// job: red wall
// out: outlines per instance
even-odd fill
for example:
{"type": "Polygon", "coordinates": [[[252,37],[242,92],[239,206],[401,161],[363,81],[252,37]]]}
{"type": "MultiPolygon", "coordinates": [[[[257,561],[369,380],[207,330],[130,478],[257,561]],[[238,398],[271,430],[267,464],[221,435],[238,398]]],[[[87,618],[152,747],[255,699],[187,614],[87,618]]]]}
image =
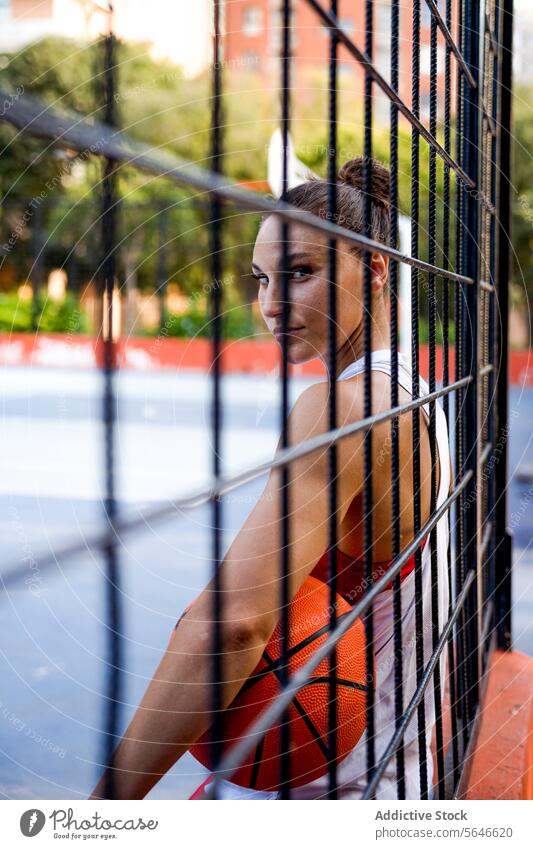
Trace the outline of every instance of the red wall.
{"type": "MultiPolygon", "coordinates": [[[[0,365],[22,365],[62,367],[94,368],[101,360],[101,343],[92,337],[78,335],[28,334],[0,334],[0,365]]],[[[116,347],[116,363],[118,367],[146,371],[164,369],[209,370],[212,357],[212,345],[208,339],[183,339],[131,337],[120,341],[116,347]]],[[[234,340],[225,343],[223,354],[223,372],[228,373],[235,372],[260,374],[277,372],[280,364],[280,349],[275,341],[234,340]]],[[[527,387],[533,385],[533,353],[529,350],[511,351],[509,375],[511,384],[527,387]]],[[[296,376],[325,375],[320,360],[316,359],[299,366],[290,366],[290,372],[296,376]]],[[[420,345],[420,370],[423,377],[427,378],[429,374],[429,350],[427,345],[420,345]]],[[[437,347],[437,381],[442,378],[442,349],[437,347]]],[[[450,380],[454,380],[453,357],[453,348],[450,353],[450,380]]]]}

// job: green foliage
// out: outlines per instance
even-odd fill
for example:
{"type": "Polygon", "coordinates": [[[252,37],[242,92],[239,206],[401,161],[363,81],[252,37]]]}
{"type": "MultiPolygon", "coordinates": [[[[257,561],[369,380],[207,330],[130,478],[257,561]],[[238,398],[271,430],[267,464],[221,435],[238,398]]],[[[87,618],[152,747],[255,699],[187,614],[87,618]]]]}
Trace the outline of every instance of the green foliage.
{"type": "MultiPolygon", "coordinates": [[[[426,316],[422,315],[419,320],[419,344],[429,344],[429,321],[426,316]]],[[[437,321],[436,328],[436,342],[439,346],[443,344],[443,330],[441,321],[437,321]]],[[[455,342],[455,323],[449,322],[448,339],[450,346],[453,346],[455,342]]]]}
{"type": "MultiPolygon", "coordinates": [[[[53,267],[64,266],[78,289],[98,272],[100,257],[100,193],[94,189],[101,179],[101,162],[30,137],[20,137],[4,122],[0,122],[0,144],[5,148],[2,165],[2,242],[7,242],[22,219],[26,223],[0,270],[0,288],[34,273],[32,256],[37,225],[36,197],[46,244],[42,263],[45,274],[53,267]]],[[[140,289],[153,291],[160,273],[178,283],[184,294],[191,296],[199,290],[210,273],[209,199],[167,180],[154,177],[132,167],[119,168],[118,190],[121,201],[118,238],[120,245],[117,260],[119,278],[140,289]],[[159,244],[163,236],[165,260],[160,269],[159,244]]],[[[210,140],[210,74],[191,80],[185,79],[180,69],[170,63],[152,61],[147,50],[119,42],[115,47],[118,67],[116,104],[117,122],[134,138],[150,145],[155,155],[166,149],[204,167],[209,166],[210,140]]],[[[102,118],[102,43],[81,44],[65,38],[49,37],[12,56],[0,75],[0,86],[9,92],[22,88],[25,96],[35,95],[59,109],[74,110],[94,120],[102,118]]],[[[266,174],[266,142],[275,122],[265,129],[257,116],[257,110],[275,115],[275,108],[269,109],[270,97],[259,97],[256,83],[247,94],[228,90],[227,140],[223,166],[230,179],[253,179],[266,174]]],[[[258,217],[249,213],[237,215],[233,214],[222,235],[224,252],[238,263],[235,279],[240,280],[249,265],[248,245],[253,244],[258,217]]]]}
{"type": "Polygon", "coordinates": [[[512,278],[513,284],[512,299],[515,304],[531,302],[533,298],[533,187],[531,176],[533,141],[533,86],[517,88],[513,101],[513,136],[511,196],[513,201],[511,235],[513,243],[512,258],[512,278]]]}
{"type": "Polygon", "coordinates": [[[32,316],[31,301],[20,300],[17,295],[9,294],[0,294],[0,331],[9,332],[23,332],[31,330],[32,322],[32,316]]]}
{"type": "MultiPolygon", "coordinates": [[[[4,149],[0,188],[5,196],[2,218],[4,242],[16,225],[16,217],[9,215],[9,203],[19,201],[20,217],[33,197],[46,196],[41,208],[46,245],[42,270],[64,265],[80,287],[97,273],[100,260],[100,198],[95,189],[101,178],[101,161],[80,157],[27,135],[17,136],[6,122],[0,122],[0,143],[4,149]]],[[[118,181],[120,197],[118,279],[149,293],[163,277],[193,300],[211,276],[210,197],[131,167],[120,167],[118,181]],[[161,238],[165,247],[161,263],[161,238]]],[[[174,64],[152,61],[146,48],[117,43],[117,120],[130,136],[151,146],[154,153],[169,151],[201,167],[210,167],[211,80],[209,71],[194,79],[186,79],[174,64]]],[[[95,120],[102,117],[102,43],[85,44],[50,36],[9,57],[9,63],[0,72],[0,86],[9,93],[20,87],[59,108],[74,110],[95,120]]],[[[267,173],[267,147],[273,130],[279,126],[279,90],[276,82],[269,88],[258,74],[224,67],[223,133],[224,137],[222,169],[229,181],[265,180],[267,173]]],[[[516,91],[514,113],[513,238],[516,255],[513,276],[515,300],[533,295],[533,189],[530,179],[530,152],[533,148],[532,90],[516,91]]],[[[317,71],[316,77],[293,92],[291,100],[291,130],[297,155],[319,175],[326,177],[328,149],[327,78],[317,71]]],[[[223,271],[232,273],[224,296],[233,306],[243,305],[242,317],[248,316],[248,305],[257,292],[249,277],[251,255],[260,215],[223,205],[222,254],[223,271]]],[[[337,165],[364,152],[362,110],[354,106],[360,94],[340,81],[337,165]]],[[[401,119],[399,135],[399,208],[407,216],[412,212],[411,131],[401,119]]],[[[420,257],[428,259],[429,148],[421,138],[419,178],[420,204],[420,257]]],[[[12,265],[10,280],[32,276],[32,214],[12,253],[3,262],[12,265]]],[[[173,335],[208,335],[203,312],[197,305],[172,321],[173,335]]],[[[377,108],[372,141],[374,157],[389,164],[390,142],[387,116],[381,126],[377,108]]],[[[437,265],[442,261],[444,167],[437,157],[437,265]]],[[[455,202],[453,177],[450,188],[450,267],[454,269],[455,202]]],[[[232,310],[225,320],[228,333],[234,334],[232,321],[247,334],[247,318],[232,318],[232,310]]],[[[427,291],[421,286],[421,317],[427,314],[427,291]]],[[[452,126],[452,151],[456,145],[452,126]]]]}
{"type": "Polygon", "coordinates": [[[79,303],[73,296],[66,296],[63,300],[58,301],[47,299],[40,302],[38,306],[37,317],[38,327],[41,332],[65,332],[75,334],[88,332],[88,322],[85,314],[80,311],[79,307],[79,303]]]}
{"type": "MultiPolygon", "coordinates": [[[[212,321],[207,310],[195,301],[183,314],[178,315],[167,311],[164,319],[162,335],[171,337],[190,338],[212,338],[213,332],[212,321]]],[[[254,332],[254,323],[251,310],[246,306],[235,306],[224,311],[222,319],[222,335],[224,339],[238,339],[253,336],[254,332]]],[[[162,332],[158,329],[152,329],[148,335],[158,335],[162,332]]]]}
{"type": "Polygon", "coordinates": [[[68,295],[59,302],[46,297],[39,297],[35,304],[30,300],[22,300],[15,294],[0,294],[0,331],[7,332],[30,332],[35,329],[40,332],[77,334],[90,332],[87,318],[80,310],[78,300],[72,296],[68,295]]]}
{"type": "MultiPolygon", "coordinates": [[[[7,57],[9,60],[0,72],[0,84],[3,90],[10,95],[23,90],[23,98],[34,95],[60,109],[65,108],[91,113],[95,110],[91,87],[92,70],[91,63],[95,50],[95,45],[82,46],[70,40],[49,37],[7,57]]],[[[37,139],[29,133],[20,133],[2,121],[0,125],[0,141],[3,151],[1,195],[10,199],[28,199],[39,196],[46,188],[46,184],[58,174],[65,159],[65,153],[60,147],[45,140],[37,139]]]]}

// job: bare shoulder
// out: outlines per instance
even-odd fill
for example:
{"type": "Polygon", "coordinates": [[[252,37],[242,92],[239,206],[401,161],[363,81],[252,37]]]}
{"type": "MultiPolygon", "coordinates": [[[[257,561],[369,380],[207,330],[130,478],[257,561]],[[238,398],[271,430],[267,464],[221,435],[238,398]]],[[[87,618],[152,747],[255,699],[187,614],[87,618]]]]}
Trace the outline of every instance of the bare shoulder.
{"type": "MultiPolygon", "coordinates": [[[[293,446],[316,438],[320,444],[291,462],[289,471],[290,479],[299,485],[295,488],[305,500],[309,516],[314,521],[320,522],[328,505],[321,503],[314,513],[309,511],[310,493],[319,492],[324,499],[327,495],[331,471],[329,446],[333,443],[329,439],[319,440],[319,436],[330,432],[330,410],[331,388],[328,382],[321,382],[308,387],[300,396],[291,411],[288,424],[289,445],[293,446]]],[[[339,516],[342,520],[354,498],[361,491],[364,480],[364,440],[366,431],[361,428],[356,428],[335,441],[337,452],[339,516]]],[[[337,428],[347,427],[364,419],[364,383],[350,380],[337,381],[337,409],[336,422],[337,428]]],[[[373,429],[372,451],[381,451],[388,432],[380,426],[373,429]]]]}
{"type": "MultiPolygon", "coordinates": [[[[328,431],[332,388],[328,381],[322,381],[306,388],[298,398],[291,411],[289,418],[289,433],[291,443],[299,442],[328,431]]],[[[364,419],[365,404],[364,375],[358,375],[352,378],[344,379],[336,382],[336,403],[337,413],[336,418],[337,428],[364,419]]],[[[388,375],[372,370],[372,412],[375,413],[390,409],[390,380],[388,375]]]]}

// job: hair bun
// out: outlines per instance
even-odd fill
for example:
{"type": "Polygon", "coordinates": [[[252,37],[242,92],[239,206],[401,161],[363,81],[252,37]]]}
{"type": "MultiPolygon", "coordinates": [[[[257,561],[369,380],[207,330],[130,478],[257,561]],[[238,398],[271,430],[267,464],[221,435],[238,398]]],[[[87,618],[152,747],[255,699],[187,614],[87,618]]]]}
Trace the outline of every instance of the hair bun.
{"type": "MultiPolygon", "coordinates": [[[[370,192],[374,201],[387,206],[390,202],[390,175],[389,170],[375,159],[371,159],[370,192]]],[[[365,172],[365,157],[357,157],[349,160],[340,168],[337,177],[338,182],[348,185],[362,191],[364,190],[365,172]]]]}

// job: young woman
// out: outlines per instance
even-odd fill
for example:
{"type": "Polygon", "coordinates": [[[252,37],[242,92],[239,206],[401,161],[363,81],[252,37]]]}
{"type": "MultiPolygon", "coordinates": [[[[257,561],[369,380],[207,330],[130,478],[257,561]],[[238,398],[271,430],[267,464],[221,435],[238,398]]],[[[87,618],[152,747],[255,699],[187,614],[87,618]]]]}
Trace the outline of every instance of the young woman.
{"type": "MultiPolygon", "coordinates": [[[[209,584],[180,620],[141,703],[116,750],[114,798],[141,799],[208,728],[211,704],[213,583],[209,584]]],[[[281,473],[273,469],[262,494],[227,553],[220,570],[223,594],[222,648],[224,652],[222,706],[229,706],[255,667],[279,619],[281,473]]],[[[337,240],[337,372],[307,388],[293,405],[289,418],[290,445],[307,440],[328,431],[328,399],[331,381],[337,380],[337,426],[359,421],[364,416],[363,295],[363,256],[349,241],[337,240]]],[[[328,370],[328,235],[292,221],[289,226],[289,311],[287,345],[289,362],[298,364],[319,356],[328,370]]],[[[292,598],[310,574],[327,581],[328,511],[328,451],[322,448],[292,463],[289,470],[291,510],[290,594],[292,598]]],[[[338,441],[338,590],[352,605],[364,591],[363,502],[363,436],[360,432],[338,441]]],[[[377,758],[383,752],[394,730],[393,590],[390,582],[373,604],[376,666],[375,718],[377,758]]],[[[254,246],[252,270],[258,282],[259,305],[266,325],[278,341],[282,343],[282,263],[281,220],[274,212],[264,217],[254,246]]],[[[390,409],[391,385],[390,332],[386,296],[389,260],[377,252],[371,255],[372,401],[373,413],[390,409]]],[[[372,552],[374,574],[379,577],[392,561],[390,420],[372,428],[373,543],[372,552]]],[[[413,557],[401,571],[404,708],[416,687],[415,580],[413,557]]],[[[361,158],[347,161],[337,176],[337,223],[355,232],[363,232],[363,166],[361,158]]],[[[400,528],[402,549],[414,539],[412,413],[400,416],[400,528]]],[[[389,233],[389,171],[372,161],[371,238],[386,244],[389,233]]],[[[366,785],[366,733],[338,768],[339,798],[359,798],[366,785]]],[[[327,218],[327,181],[314,179],[289,191],[284,199],[293,205],[327,218]]],[[[437,404],[437,507],[447,498],[451,478],[447,429],[443,409],[437,404]]],[[[427,406],[420,410],[421,523],[430,516],[431,461],[427,406]]],[[[448,520],[445,514],[436,526],[439,593],[439,631],[446,621],[448,601],[447,557],[448,520]]],[[[405,734],[406,799],[421,798],[416,713],[405,734]]],[[[431,653],[431,561],[428,538],[422,549],[422,571],[424,626],[421,636],[426,663],[431,653]]],[[[426,749],[428,784],[431,789],[433,768],[430,746],[435,717],[432,685],[426,691],[426,749]]],[[[377,799],[397,799],[395,758],[378,784],[377,799]]],[[[411,373],[408,359],[399,354],[399,403],[411,401],[411,373]]],[[[292,791],[292,798],[322,798],[327,791],[327,776],[292,791]]],[[[246,790],[225,780],[221,794],[228,798],[276,798],[277,794],[246,790]]],[[[90,798],[100,798],[104,785],[102,777],[90,798]]],[[[443,652],[440,670],[444,682],[446,658],[443,652]]],[[[420,378],[420,393],[428,393],[427,384],[420,378]]]]}

